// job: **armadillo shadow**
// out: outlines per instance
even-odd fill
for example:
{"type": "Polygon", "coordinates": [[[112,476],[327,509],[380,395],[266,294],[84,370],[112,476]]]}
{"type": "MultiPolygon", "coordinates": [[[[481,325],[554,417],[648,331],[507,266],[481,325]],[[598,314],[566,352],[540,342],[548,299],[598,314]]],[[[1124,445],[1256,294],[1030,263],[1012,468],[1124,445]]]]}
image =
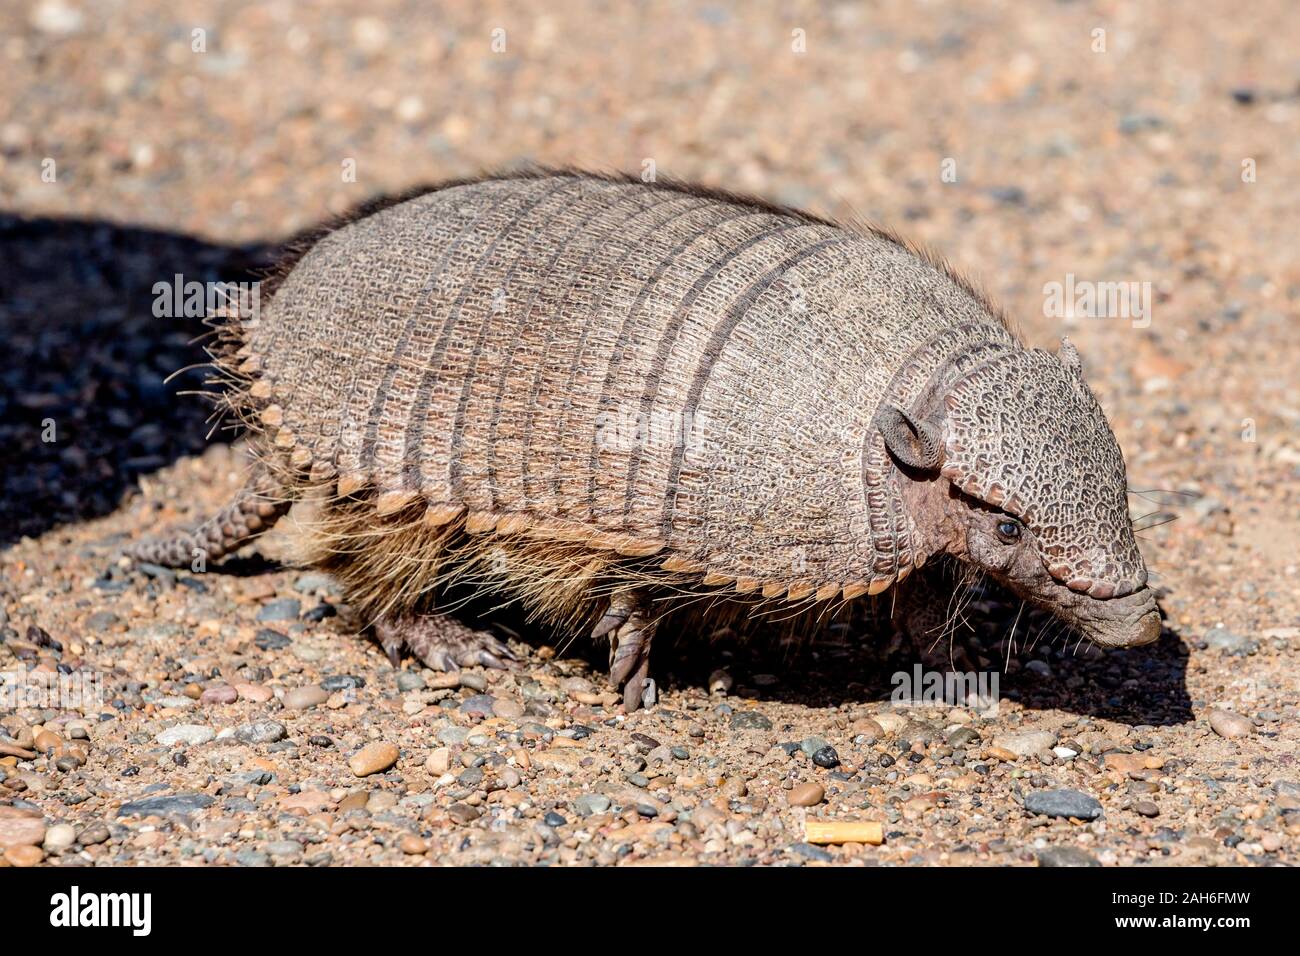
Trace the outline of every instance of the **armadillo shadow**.
{"type": "Polygon", "coordinates": [[[266,263],[269,246],[222,246],[187,235],[92,220],[28,218],[0,212],[0,330],[5,356],[0,372],[0,547],[58,526],[110,513],[141,476],[204,448],[209,404],[178,393],[203,387],[204,373],[200,368],[163,381],[178,369],[205,361],[202,343],[191,341],[207,330],[198,316],[156,315],[157,283],[173,284],[177,275],[202,283],[249,281],[266,263]]]}
{"type": "MultiPolygon", "coordinates": [[[[389,206],[431,187],[423,184],[398,193],[374,196],[338,217],[330,217],[288,237],[242,245],[215,244],[192,235],[89,219],[33,217],[0,210],[0,335],[6,361],[0,365],[0,547],[61,525],[109,514],[142,476],[206,448],[211,404],[181,393],[204,389],[206,355],[198,338],[210,330],[185,304],[187,295],[159,293],[159,283],[170,287],[263,281],[263,294],[269,294],[279,264],[290,262],[328,228],[389,206]]],[[[232,440],[234,434],[216,433],[211,440],[232,440]]]]}
{"type": "Polygon", "coordinates": [[[1008,602],[971,621],[973,628],[953,644],[966,652],[960,663],[949,664],[942,650],[923,664],[912,645],[855,625],[791,647],[764,640],[711,643],[703,654],[688,634],[673,643],[662,639],[656,644],[656,665],[666,686],[708,685],[712,671],[725,669],[734,682],[732,693],[751,698],[760,706],[765,699],[820,709],[875,700],[902,707],[900,714],[920,714],[937,708],[928,704],[916,709],[895,702],[913,698],[925,701],[937,686],[971,689],[1027,711],[1055,710],[1085,718],[1101,718],[1134,726],[1171,726],[1194,720],[1186,684],[1188,649],[1177,633],[1166,628],[1158,642],[1139,648],[1102,651],[1061,635],[1048,619],[1037,620],[1033,629],[1023,626],[1012,648],[1006,643],[1018,602],[1008,602]]]}

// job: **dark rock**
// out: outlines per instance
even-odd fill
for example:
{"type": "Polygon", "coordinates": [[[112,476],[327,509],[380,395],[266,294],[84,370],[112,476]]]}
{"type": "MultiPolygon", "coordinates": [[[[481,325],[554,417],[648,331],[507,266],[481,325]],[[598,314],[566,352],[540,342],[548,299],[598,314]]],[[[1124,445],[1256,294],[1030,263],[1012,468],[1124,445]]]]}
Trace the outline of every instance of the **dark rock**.
{"type": "Polygon", "coordinates": [[[333,675],[322,680],[319,685],[323,689],[330,692],[348,689],[357,689],[365,686],[365,679],[355,675],[333,675]]]}
{"type": "Polygon", "coordinates": [[[254,644],[260,649],[266,651],[285,649],[292,643],[290,638],[283,634],[272,629],[264,628],[258,630],[254,638],[254,644]]]}
{"type": "Polygon", "coordinates": [[[134,816],[165,815],[174,813],[187,814],[210,807],[216,801],[212,796],[201,793],[183,793],[161,796],[149,797],[123,804],[118,811],[118,816],[134,816]]]}
{"type": "Polygon", "coordinates": [[[966,747],[981,741],[981,735],[970,727],[960,727],[952,732],[946,739],[948,745],[955,748],[960,747],[966,747]]]}
{"type": "Polygon", "coordinates": [[[459,776],[458,779],[462,786],[473,789],[478,788],[482,783],[484,776],[484,772],[481,767],[476,766],[465,769],[459,776]]]}
{"type": "Polygon", "coordinates": [[[732,716],[730,724],[732,730],[772,730],[772,722],[760,712],[749,710],[735,712],[732,716]]]}
{"type": "Polygon", "coordinates": [[[323,602],[309,610],[302,615],[302,620],[309,622],[315,623],[328,618],[336,616],[338,612],[336,606],[323,602]]]}
{"type": "Polygon", "coordinates": [[[810,860],[821,862],[832,862],[834,858],[828,851],[814,845],[804,842],[792,844],[789,848],[789,851],[810,860]]]}
{"type": "Polygon", "coordinates": [[[812,756],[812,760],[816,765],[825,769],[831,769],[839,765],[840,761],[837,752],[833,747],[828,745],[817,750],[812,756]]]}
{"type": "Polygon", "coordinates": [[[1075,790],[1067,789],[1034,791],[1026,795],[1024,803],[1025,809],[1033,813],[1055,817],[1091,820],[1096,819],[1102,815],[1102,808],[1099,802],[1093,797],[1075,790]]]}

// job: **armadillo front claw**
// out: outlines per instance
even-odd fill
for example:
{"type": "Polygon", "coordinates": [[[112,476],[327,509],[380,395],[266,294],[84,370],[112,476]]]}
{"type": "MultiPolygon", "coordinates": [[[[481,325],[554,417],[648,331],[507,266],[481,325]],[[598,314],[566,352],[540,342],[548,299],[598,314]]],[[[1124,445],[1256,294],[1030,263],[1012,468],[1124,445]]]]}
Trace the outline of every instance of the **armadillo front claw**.
{"type": "Polygon", "coordinates": [[[648,703],[646,690],[654,685],[649,679],[649,665],[651,644],[655,627],[654,622],[648,619],[641,606],[633,596],[619,595],[614,598],[609,609],[593,630],[593,637],[608,636],[610,644],[609,675],[611,683],[623,690],[625,711],[631,712],[648,703]]]}
{"type": "Polygon", "coordinates": [[[431,614],[418,616],[405,616],[392,619],[385,618],[375,623],[375,630],[382,646],[396,666],[403,648],[408,650],[430,669],[452,673],[464,667],[482,666],[497,669],[508,669],[518,659],[506,644],[490,633],[473,629],[446,615],[431,614]]]}

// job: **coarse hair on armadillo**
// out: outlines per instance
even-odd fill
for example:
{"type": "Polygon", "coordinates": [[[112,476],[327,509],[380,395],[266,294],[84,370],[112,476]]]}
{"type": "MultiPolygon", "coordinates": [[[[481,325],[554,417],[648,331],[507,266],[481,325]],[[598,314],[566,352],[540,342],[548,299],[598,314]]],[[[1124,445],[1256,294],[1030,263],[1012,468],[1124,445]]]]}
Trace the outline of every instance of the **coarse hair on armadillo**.
{"type": "Polygon", "coordinates": [[[831,621],[848,619],[849,601],[817,601],[812,594],[797,602],[762,595],[761,590],[739,596],[701,585],[698,575],[666,572],[650,561],[623,558],[607,550],[594,550],[582,541],[558,541],[523,529],[507,534],[467,534],[464,517],[434,528],[425,519],[425,510],[417,505],[376,520],[374,501],[363,491],[343,500],[330,496],[313,516],[294,517],[304,546],[303,563],[335,576],[362,617],[370,622],[398,611],[451,610],[484,593],[495,595],[496,611],[515,605],[526,610],[526,623],[546,625],[561,633],[577,634],[594,623],[609,600],[621,592],[647,590],[658,597],[653,617],[681,629],[692,629],[706,619],[715,632],[724,629],[740,634],[761,629],[791,643],[811,638],[831,621]]]}
{"type": "MultiPolygon", "coordinates": [[[[296,387],[311,385],[313,363],[323,354],[348,363],[354,383],[364,378],[369,353],[309,342],[285,343],[268,324],[295,273],[324,242],[389,211],[462,187],[509,196],[510,186],[544,179],[586,193],[606,188],[609,207],[593,202],[591,215],[608,214],[616,202],[638,202],[632,217],[681,205],[681,216],[703,212],[719,218],[714,230],[759,219],[770,231],[739,237],[742,249],[782,232],[807,239],[781,238],[790,267],[782,265],[752,297],[773,289],[798,296],[826,272],[801,278],[797,267],[856,239],[937,275],[938,289],[921,289],[917,300],[929,310],[898,348],[906,363],[877,385],[910,401],[937,384],[944,348],[1012,348],[1019,342],[1002,312],[971,282],[930,251],[879,227],[859,222],[840,223],[751,198],[663,179],[648,184],[634,176],[532,168],[470,181],[458,181],[375,200],[286,244],[280,264],[263,282],[262,315],[233,314],[215,319],[216,338],[210,349],[221,416],[249,434],[261,499],[283,511],[295,499],[312,498],[318,514],[303,525],[309,540],[307,562],[338,575],[352,601],[372,617],[412,609],[456,588],[497,593],[526,606],[534,618],[566,627],[590,620],[609,597],[623,590],[652,588],[696,607],[723,597],[752,617],[779,607],[795,617],[819,618],[858,595],[880,593],[923,562],[901,507],[888,502],[885,526],[858,516],[850,525],[884,549],[854,562],[837,555],[837,566],[777,573],[775,556],[753,573],[737,567],[746,560],[760,565],[764,543],[732,542],[731,561],[682,553],[672,547],[665,504],[664,535],[645,521],[640,528],[619,529],[559,515],[528,515],[441,499],[427,500],[414,488],[385,486],[376,476],[339,468],[341,428],[360,428],[360,422],[313,422],[289,402],[296,387]],[[948,314],[956,303],[971,318],[955,325],[948,314]],[[268,342],[278,366],[268,375],[268,342]]],[[[864,451],[863,480],[881,496],[889,463],[878,443],[864,451]]],[[[438,368],[427,362],[403,365],[399,353],[388,364],[387,379],[420,373],[428,379],[438,368]]],[[[860,430],[872,410],[850,422],[831,422],[810,402],[814,423],[860,430]]],[[[320,291],[321,286],[298,284],[292,294],[302,300],[320,291]]],[[[629,515],[638,470],[634,463],[626,480],[629,515]]],[[[685,482],[691,469],[679,453],[673,466],[685,482]]],[[[551,483],[576,488],[557,467],[551,483]]],[[[336,265],[324,275],[343,282],[346,270],[336,265]]],[[[803,542],[786,539],[785,551],[803,551],[803,542]]],[[[594,504],[598,477],[585,478],[594,504]]],[[[310,303],[293,302],[285,310],[310,310],[310,303]]],[[[717,346],[704,350],[709,363],[718,358],[717,346]]],[[[576,368],[569,384],[591,375],[576,368]]],[[[840,393],[851,393],[851,384],[835,383],[840,393]]],[[[706,279],[722,274],[721,264],[706,279]]]]}

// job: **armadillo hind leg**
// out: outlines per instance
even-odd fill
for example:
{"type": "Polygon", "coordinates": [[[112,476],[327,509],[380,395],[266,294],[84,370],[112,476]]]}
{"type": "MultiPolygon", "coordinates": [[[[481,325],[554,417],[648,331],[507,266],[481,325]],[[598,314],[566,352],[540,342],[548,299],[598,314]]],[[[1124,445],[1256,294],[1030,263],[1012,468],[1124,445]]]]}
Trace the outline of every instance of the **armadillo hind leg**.
{"type": "Polygon", "coordinates": [[[607,637],[610,643],[609,676],[611,683],[623,690],[625,709],[630,712],[643,705],[650,706],[654,701],[655,692],[654,683],[649,678],[649,666],[651,645],[657,623],[650,618],[644,595],[636,591],[615,594],[606,612],[593,630],[593,638],[607,637]]]}
{"type": "Polygon", "coordinates": [[[476,630],[447,615],[435,613],[422,614],[405,614],[380,617],[374,624],[375,634],[394,667],[398,666],[403,649],[408,650],[432,670],[455,671],[463,667],[482,666],[504,669],[517,659],[507,645],[489,632],[476,630]]]}
{"type": "Polygon", "coordinates": [[[248,480],[234,498],[216,514],[190,531],[166,538],[149,539],[128,549],[127,555],[137,561],[169,567],[194,567],[196,562],[206,563],[216,561],[238,549],[271,528],[290,508],[291,502],[286,499],[278,482],[261,465],[254,465],[248,480]]]}

